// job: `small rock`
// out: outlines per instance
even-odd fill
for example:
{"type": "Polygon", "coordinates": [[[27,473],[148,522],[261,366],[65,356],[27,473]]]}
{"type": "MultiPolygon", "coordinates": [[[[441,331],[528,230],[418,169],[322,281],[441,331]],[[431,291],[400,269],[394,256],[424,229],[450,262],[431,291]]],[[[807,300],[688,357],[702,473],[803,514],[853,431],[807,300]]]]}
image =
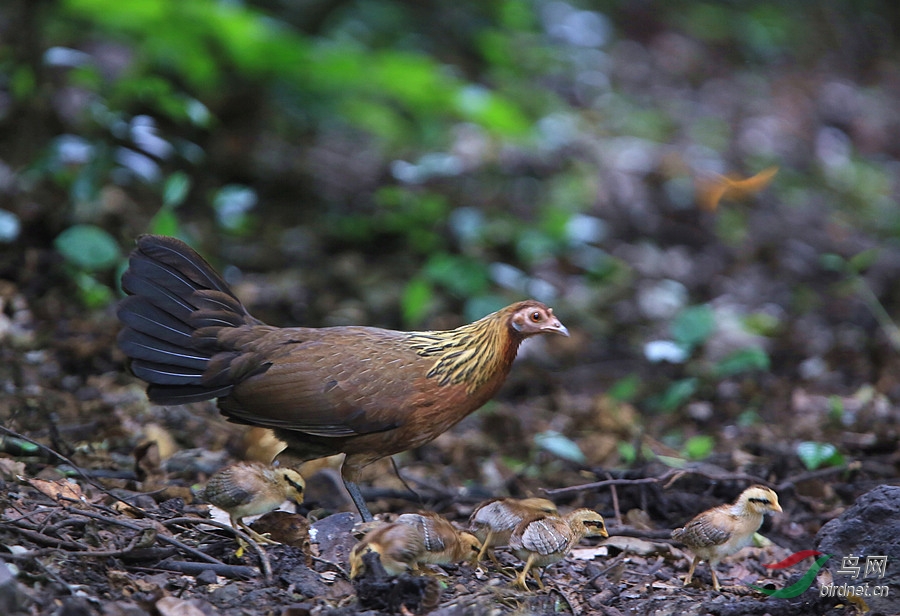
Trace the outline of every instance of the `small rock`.
{"type": "Polygon", "coordinates": [[[236,584],[230,583],[213,590],[210,594],[210,598],[213,603],[224,605],[229,605],[235,601],[241,594],[241,588],[236,584]]]}
{"type": "Polygon", "coordinates": [[[318,545],[319,556],[326,560],[333,562],[348,562],[350,551],[357,541],[353,534],[354,525],[360,520],[358,514],[345,512],[331,515],[314,523],[309,532],[310,540],[318,545]]]}
{"type": "Polygon", "coordinates": [[[284,610],[281,614],[281,616],[311,616],[313,606],[309,604],[303,603],[290,606],[284,610]]]}
{"type": "Polygon", "coordinates": [[[10,565],[0,562],[0,613],[5,614],[13,614],[24,610],[23,600],[24,596],[20,591],[18,583],[10,569],[10,565]]]}
{"type": "Polygon", "coordinates": [[[206,569],[196,576],[196,581],[198,585],[206,585],[213,584],[217,582],[217,574],[211,569],[206,569]]]}

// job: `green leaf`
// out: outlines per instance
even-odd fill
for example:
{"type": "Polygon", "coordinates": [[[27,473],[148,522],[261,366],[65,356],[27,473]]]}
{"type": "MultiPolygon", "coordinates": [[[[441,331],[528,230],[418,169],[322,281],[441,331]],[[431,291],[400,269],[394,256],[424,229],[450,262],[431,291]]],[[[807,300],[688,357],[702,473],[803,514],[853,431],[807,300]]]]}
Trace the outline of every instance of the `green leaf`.
{"type": "Polygon", "coordinates": [[[160,209],[150,222],[150,232],[159,235],[178,236],[179,224],[176,215],[170,209],[160,209]]]}
{"type": "Polygon", "coordinates": [[[487,269],[482,261],[461,256],[443,253],[433,255],[426,264],[424,268],[424,275],[431,281],[444,287],[454,294],[461,297],[471,297],[484,293],[489,285],[487,269]]]}
{"type": "Polygon", "coordinates": [[[640,384],[640,378],[636,375],[632,374],[616,381],[607,391],[608,395],[615,400],[623,402],[635,400],[640,384]]]}
{"type": "Polygon", "coordinates": [[[701,460],[706,458],[712,453],[715,443],[714,438],[707,435],[698,435],[688,439],[683,448],[682,453],[687,457],[694,460],[701,460]]]}
{"type": "Polygon", "coordinates": [[[715,319],[713,310],[706,304],[686,308],[677,315],[670,326],[670,332],[676,342],[687,349],[691,350],[707,341],[715,329],[715,319]]]}
{"type": "Polygon", "coordinates": [[[838,422],[842,420],[845,412],[845,407],[842,397],[835,395],[831,395],[828,400],[829,404],[829,409],[828,416],[834,421],[838,422]]]}
{"type": "Polygon", "coordinates": [[[624,441],[620,441],[617,446],[619,455],[623,463],[627,466],[633,464],[637,457],[637,450],[633,443],[624,441]]]}
{"type": "Polygon", "coordinates": [[[560,458],[576,463],[581,464],[586,463],[586,457],[576,443],[557,431],[549,430],[536,434],[534,437],[535,444],[540,448],[553,454],[560,458]]]}
{"type": "Polygon", "coordinates": [[[406,285],[401,300],[404,322],[412,326],[420,324],[430,306],[433,295],[431,285],[425,280],[421,278],[414,278],[406,285]]]}
{"type": "Polygon", "coordinates": [[[827,253],[820,256],[820,263],[825,270],[846,273],[850,267],[848,263],[842,256],[832,253],[827,253]]]}
{"type": "Polygon", "coordinates": [[[673,382],[664,392],[653,401],[658,409],[665,413],[670,413],[674,411],[687,401],[697,390],[699,382],[697,378],[692,377],[673,382]]]}
{"type": "Polygon", "coordinates": [[[191,179],[186,173],[178,171],[172,174],[166,181],[163,190],[163,209],[169,209],[174,208],[180,205],[186,198],[191,186],[191,179]]]}
{"type": "Polygon", "coordinates": [[[757,312],[746,316],[742,320],[744,327],[748,332],[764,336],[772,336],[776,334],[780,323],[779,319],[775,316],[767,313],[757,312]]]}
{"type": "Polygon", "coordinates": [[[833,444],[829,443],[822,443],[811,441],[804,441],[797,445],[796,452],[801,461],[808,470],[812,471],[822,466],[836,466],[844,463],[844,459],[833,444]]]}
{"type": "Polygon", "coordinates": [[[500,134],[514,137],[526,134],[531,124],[519,108],[513,102],[498,95],[480,86],[468,86],[460,89],[457,93],[454,101],[457,109],[465,118],[478,123],[490,130],[500,134]]]}
{"type": "Polygon", "coordinates": [[[89,308],[100,308],[106,306],[113,300],[114,296],[112,289],[96,280],[86,272],[82,271],[75,274],[75,281],[78,287],[80,299],[85,306],[89,308]]]}
{"type": "Polygon", "coordinates": [[[60,252],[67,261],[82,270],[89,271],[95,271],[105,269],[113,266],[120,260],[120,251],[118,245],[111,235],[102,229],[93,225],[84,224],[72,226],[61,233],[54,241],[55,248],[60,252]]]}
{"type": "Polygon", "coordinates": [[[766,352],[762,349],[753,347],[739,350],[729,355],[720,361],[715,365],[714,372],[719,378],[731,376],[752,371],[764,371],[769,369],[770,365],[770,359],[766,352]]]}
{"type": "Polygon", "coordinates": [[[12,72],[11,78],[8,74],[8,87],[16,100],[22,101],[26,100],[32,96],[36,88],[37,81],[33,71],[27,64],[23,63],[16,66],[12,72]]]}
{"type": "Polygon", "coordinates": [[[868,269],[878,258],[881,252],[881,248],[870,248],[872,249],[865,250],[855,255],[849,260],[849,264],[853,271],[860,273],[868,269]]]}
{"type": "Polygon", "coordinates": [[[657,455],[656,458],[661,462],[667,466],[671,468],[675,468],[679,469],[687,467],[687,463],[684,459],[672,456],[657,455]]]}

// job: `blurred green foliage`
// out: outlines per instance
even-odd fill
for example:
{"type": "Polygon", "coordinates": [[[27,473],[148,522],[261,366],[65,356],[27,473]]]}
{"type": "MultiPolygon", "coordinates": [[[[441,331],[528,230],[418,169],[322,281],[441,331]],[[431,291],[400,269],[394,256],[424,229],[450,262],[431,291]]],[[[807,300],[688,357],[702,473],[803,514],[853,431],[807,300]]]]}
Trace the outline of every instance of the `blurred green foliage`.
{"type": "Polygon", "coordinates": [[[837,450],[836,446],[830,443],[824,443],[812,441],[803,441],[797,445],[796,452],[801,461],[810,472],[820,467],[839,466],[845,463],[843,455],[837,450]]]}
{"type": "Polygon", "coordinates": [[[121,255],[117,242],[108,232],[94,225],[80,224],[67,228],[54,241],[55,248],[64,258],[68,266],[81,300],[88,307],[96,308],[107,304],[113,297],[113,291],[94,277],[95,273],[111,269],[119,263],[121,255]]]}

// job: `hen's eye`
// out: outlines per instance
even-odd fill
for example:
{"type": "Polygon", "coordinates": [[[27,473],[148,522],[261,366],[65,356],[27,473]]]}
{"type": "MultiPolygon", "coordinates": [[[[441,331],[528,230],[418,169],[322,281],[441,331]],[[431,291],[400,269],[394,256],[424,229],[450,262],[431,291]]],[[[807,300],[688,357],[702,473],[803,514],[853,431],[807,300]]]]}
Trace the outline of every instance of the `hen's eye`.
{"type": "Polygon", "coordinates": [[[531,320],[536,323],[541,321],[541,315],[539,312],[535,311],[530,316],[531,320]]]}

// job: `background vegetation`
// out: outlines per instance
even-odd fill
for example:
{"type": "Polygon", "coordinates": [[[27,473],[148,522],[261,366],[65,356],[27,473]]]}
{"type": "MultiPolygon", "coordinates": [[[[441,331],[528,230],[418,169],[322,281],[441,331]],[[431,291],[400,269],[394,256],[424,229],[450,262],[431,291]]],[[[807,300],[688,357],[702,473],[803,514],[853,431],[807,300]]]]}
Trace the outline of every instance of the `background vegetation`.
{"type": "MultiPolygon", "coordinates": [[[[738,428],[763,444],[773,426],[782,426],[775,444],[811,469],[860,455],[860,443],[845,435],[887,421],[874,439],[882,445],[896,435],[898,333],[893,320],[900,301],[900,184],[900,67],[897,50],[900,11],[894,2],[664,2],[264,0],[9,0],[0,9],[0,266],[4,346],[26,352],[61,344],[68,353],[56,381],[122,371],[111,336],[118,277],[135,235],[148,232],[181,236],[222,267],[256,316],[281,325],[371,324],[399,328],[449,328],[527,295],[548,302],[574,333],[571,342],[525,354],[549,361],[568,397],[548,404],[563,417],[538,419],[525,430],[532,458],[505,460],[516,471],[545,458],[625,467],[651,457],[674,464],[728,454],[738,428]],[[749,184],[727,191],[728,182],[748,178],[749,184]],[[756,174],[779,170],[767,183],[756,174]]],[[[549,393],[534,383],[510,395],[549,393]]],[[[15,368],[6,368],[9,382],[21,383],[15,368]]]]}

